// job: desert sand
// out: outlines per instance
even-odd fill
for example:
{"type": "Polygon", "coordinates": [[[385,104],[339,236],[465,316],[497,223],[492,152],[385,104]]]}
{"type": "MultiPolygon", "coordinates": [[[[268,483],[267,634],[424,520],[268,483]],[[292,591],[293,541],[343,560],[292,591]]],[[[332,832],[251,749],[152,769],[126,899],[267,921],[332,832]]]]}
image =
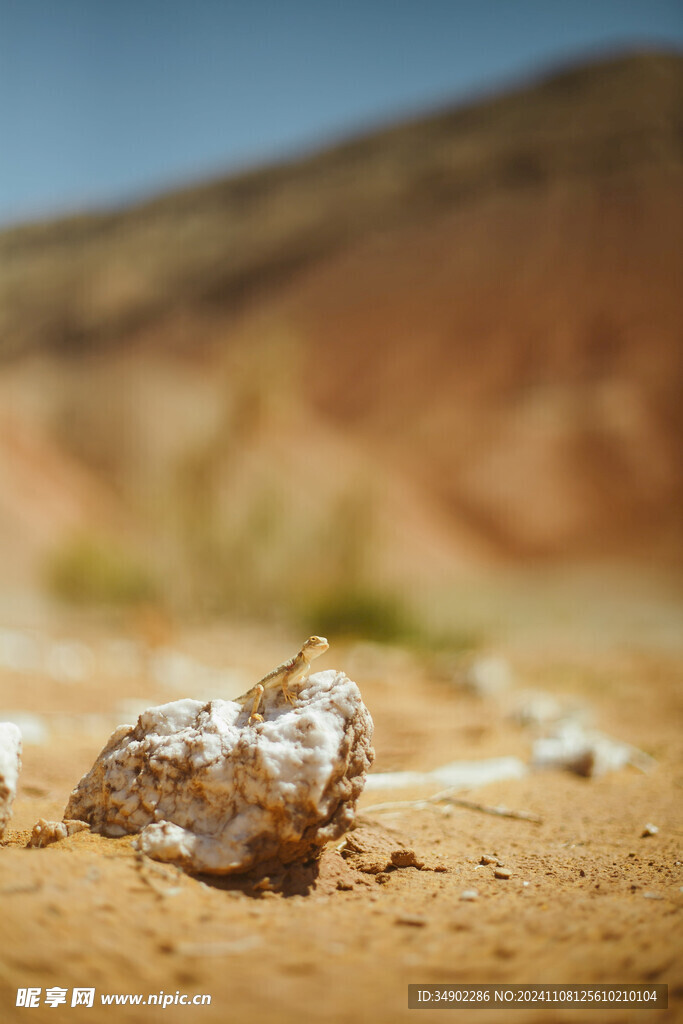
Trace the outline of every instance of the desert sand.
{"type": "MultiPolygon", "coordinates": [[[[646,773],[627,767],[594,779],[559,771],[540,772],[458,794],[486,807],[503,806],[538,817],[540,821],[498,817],[457,805],[410,805],[439,787],[365,793],[350,842],[328,846],[320,862],[290,869],[277,876],[194,877],[135,853],[130,836],[115,840],[83,832],[43,849],[25,848],[37,818],[60,819],[71,789],[93,761],[124,707],[193,695],[140,677],[106,683],[58,683],[41,674],[0,673],[0,705],[37,713],[50,729],[43,744],[27,742],[14,816],[0,848],[0,889],[4,938],[1,967],[3,1020],[150,1020],[300,1022],[310,1020],[391,1022],[408,1019],[407,985],[428,982],[668,982],[669,1011],[521,1010],[514,1020],[674,1020],[683,992],[680,913],[683,906],[680,654],[675,639],[676,607],[644,617],[639,638],[606,626],[598,638],[586,613],[537,632],[533,643],[518,630],[501,631],[496,649],[515,678],[510,690],[481,698],[454,684],[451,659],[395,649],[334,643],[320,666],[343,668],[356,678],[375,721],[376,764],[371,771],[429,770],[452,760],[514,755],[528,762],[532,735],[508,714],[521,693],[532,688],[591,714],[595,726],[653,755],[658,765],[646,773]],[[101,994],[210,994],[209,1006],[101,1006],[101,994]],[[15,1008],[17,987],[40,987],[40,1007],[15,1008]],[[74,986],[96,988],[93,1008],[69,1006],[74,986]],[[67,1005],[51,1007],[41,1001],[53,985],[67,990],[67,1005]],[[495,865],[479,863],[483,855],[494,856],[512,875],[496,879],[495,865]],[[414,852],[396,859],[406,867],[389,866],[392,850],[414,852]],[[476,900],[462,899],[463,892],[475,889],[476,900]],[[659,832],[642,836],[650,822],[659,832]]],[[[274,636],[259,654],[253,628],[179,634],[175,646],[214,665],[232,664],[251,674],[294,641],[274,636]]],[[[509,1011],[491,1011],[484,1019],[509,1020],[509,1011]]],[[[95,650],[103,635],[95,630],[90,643],[95,650]]]]}

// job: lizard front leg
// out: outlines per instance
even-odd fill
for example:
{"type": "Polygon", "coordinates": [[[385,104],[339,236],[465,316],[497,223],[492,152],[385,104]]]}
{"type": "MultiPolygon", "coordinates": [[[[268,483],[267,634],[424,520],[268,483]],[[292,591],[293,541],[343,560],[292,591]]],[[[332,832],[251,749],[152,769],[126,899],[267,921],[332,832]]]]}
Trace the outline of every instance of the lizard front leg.
{"type": "Polygon", "coordinates": [[[306,681],[310,672],[310,665],[307,664],[289,677],[285,676],[282,683],[282,692],[284,699],[291,705],[295,705],[297,698],[297,694],[292,691],[288,688],[288,683],[299,684],[306,681]]]}
{"type": "Polygon", "coordinates": [[[264,720],[262,715],[258,713],[258,711],[264,692],[264,686],[260,684],[256,684],[254,688],[255,693],[251,713],[248,722],[251,726],[252,722],[258,721],[262,722],[264,720]]]}

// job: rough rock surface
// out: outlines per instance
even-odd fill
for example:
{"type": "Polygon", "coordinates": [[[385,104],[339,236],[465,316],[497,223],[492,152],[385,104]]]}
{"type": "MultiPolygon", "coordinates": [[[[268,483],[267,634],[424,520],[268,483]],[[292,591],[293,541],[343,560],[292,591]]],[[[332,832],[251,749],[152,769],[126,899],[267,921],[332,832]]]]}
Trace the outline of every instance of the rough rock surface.
{"type": "Polygon", "coordinates": [[[0,840],[3,835],[6,827],[11,817],[13,801],[16,795],[17,784],[21,765],[22,737],[19,729],[13,722],[0,722],[0,840]]]}
{"type": "Polygon", "coordinates": [[[373,724],[356,685],[343,674],[332,670],[311,675],[293,707],[287,704],[279,691],[267,691],[262,707],[264,722],[248,725],[249,711],[230,701],[216,700],[205,703],[189,698],[146,710],[134,726],[120,726],[70,797],[64,816],[89,822],[93,830],[109,836],[140,832],[138,847],[152,858],[176,863],[191,871],[223,874],[305,859],[349,829],[374,753],[371,745],[373,724]]]}

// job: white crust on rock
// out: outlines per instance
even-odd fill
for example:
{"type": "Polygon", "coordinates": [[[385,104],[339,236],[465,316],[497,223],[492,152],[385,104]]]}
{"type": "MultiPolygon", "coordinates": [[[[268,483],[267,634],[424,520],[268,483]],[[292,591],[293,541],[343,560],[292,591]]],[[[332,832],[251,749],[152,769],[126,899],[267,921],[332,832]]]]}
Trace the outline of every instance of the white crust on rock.
{"type": "Polygon", "coordinates": [[[13,722],[0,722],[0,840],[12,815],[12,807],[16,792],[19,774],[21,769],[22,738],[20,729],[13,722]]]}
{"type": "Polygon", "coordinates": [[[340,837],[349,827],[372,760],[372,721],[356,685],[342,673],[329,670],[311,676],[290,708],[279,691],[267,692],[262,709],[265,721],[248,726],[249,711],[230,701],[216,700],[205,703],[189,698],[146,710],[135,725],[117,728],[90,771],[73,791],[64,816],[88,821],[93,830],[112,837],[139,831],[138,848],[155,859],[175,862],[191,871],[213,873],[243,872],[255,866],[289,862],[310,857],[327,842],[340,837]]]}

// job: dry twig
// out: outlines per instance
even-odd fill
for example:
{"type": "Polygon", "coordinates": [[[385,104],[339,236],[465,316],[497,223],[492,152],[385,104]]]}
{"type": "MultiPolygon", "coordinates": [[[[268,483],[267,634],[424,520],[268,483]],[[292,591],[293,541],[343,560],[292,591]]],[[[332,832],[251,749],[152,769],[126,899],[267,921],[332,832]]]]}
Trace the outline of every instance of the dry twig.
{"type": "Polygon", "coordinates": [[[417,800],[411,800],[387,802],[370,806],[362,809],[364,814],[404,809],[419,809],[443,803],[495,816],[530,822],[536,824],[542,824],[543,819],[536,815],[526,811],[516,811],[500,806],[496,807],[455,796],[452,788],[439,792],[429,797],[417,800]]]}

